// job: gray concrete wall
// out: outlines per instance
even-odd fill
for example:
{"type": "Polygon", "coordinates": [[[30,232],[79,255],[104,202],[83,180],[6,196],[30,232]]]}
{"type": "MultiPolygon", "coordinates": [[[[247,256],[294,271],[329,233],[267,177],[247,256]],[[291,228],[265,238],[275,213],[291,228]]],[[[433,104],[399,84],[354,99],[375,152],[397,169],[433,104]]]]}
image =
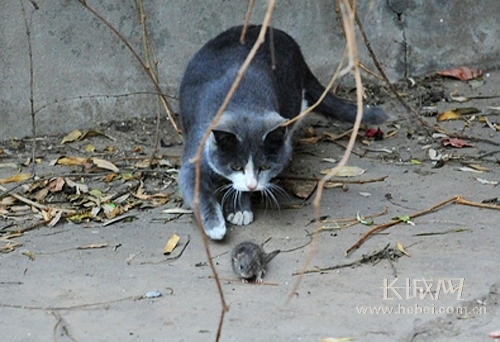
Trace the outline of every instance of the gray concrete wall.
{"type": "MultiPolygon", "coordinates": [[[[35,10],[29,1],[24,2],[32,38],[34,69],[34,91],[35,109],[40,109],[36,116],[38,132],[44,134],[66,132],[76,128],[82,129],[95,126],[97,122],[155,114],[156,97],[144,94],[115,97],[99,96],[154,91],[154,87],[132,55],[112,32],[76,0],[35,0],[41,9],[35,10]]],[[[500,15],[500,0],[473,1],[469,0],[367,0],[359,2],[359,14],[374,50],[392,81],[412,75],[417,75],[452,66],[467,65],[498,67],[500,48],[498,19],[500,15]]],[[[172,106],[176,108],[177,89],[184,69],[190,57],[206,41],[228,27],[242,23],[248,0],[144,0],[152,46],[158,58],[159,79],[163,91],[171,97],[172,106]]],[[[28,43],[20,1],[1,0],[0,23],[0,139],[30,136],[28,43]]],[[[342,55],[344,40],[332,0],[278,0],[272,25],[287,31],[298,41],[313,72],[324,82],[329,79],[342,55]]],[[[93,7],[121,32],[142,56],[142,34],[135,0],[86,0],[93,7]]],[[[267,1],[257,0],[252,22],[259,23],[263,18],[267,1]]],[[[360,40],[360,60],[371,69],[376,70],[360,40]]]]}

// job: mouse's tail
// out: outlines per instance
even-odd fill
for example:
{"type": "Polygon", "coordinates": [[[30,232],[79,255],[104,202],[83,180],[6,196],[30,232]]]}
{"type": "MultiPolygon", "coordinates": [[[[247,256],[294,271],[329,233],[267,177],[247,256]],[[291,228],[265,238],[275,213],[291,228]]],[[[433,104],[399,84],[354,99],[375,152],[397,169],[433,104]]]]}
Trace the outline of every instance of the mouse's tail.
{"type": "Polygon", "coordinates": [[[280,250],[276,250],[267,254],[266,255],[264,259],[264,263],[265,265],[271,261],[276,255],[280,253],[280,250]]]}

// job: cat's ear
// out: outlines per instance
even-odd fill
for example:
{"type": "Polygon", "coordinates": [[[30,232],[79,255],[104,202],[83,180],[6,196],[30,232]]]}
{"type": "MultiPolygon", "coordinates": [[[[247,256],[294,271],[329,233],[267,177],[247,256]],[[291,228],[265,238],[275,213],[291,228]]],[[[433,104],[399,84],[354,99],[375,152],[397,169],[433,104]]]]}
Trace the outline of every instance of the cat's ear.
{"type": "Polygon", "coordinates": [[[212,132],[214,136],[216,145],[219,146],[235,146],[238,140],[235,134],[229,132],[218,130],[213,130],[212,132]]]}
{"type": "Polygon", "coordinates": [[[285,139],[287,132],[287,127],[279,126],[278,127],[267,133],[264,139],[265,141],[276,144],[277,143],[282,143],[285,139]]]}

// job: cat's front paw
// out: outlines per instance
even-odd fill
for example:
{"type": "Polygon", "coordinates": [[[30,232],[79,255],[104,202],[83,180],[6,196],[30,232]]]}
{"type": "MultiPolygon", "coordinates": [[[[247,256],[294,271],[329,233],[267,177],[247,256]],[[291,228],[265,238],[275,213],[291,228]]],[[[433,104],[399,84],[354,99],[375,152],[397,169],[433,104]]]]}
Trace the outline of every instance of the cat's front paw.
{"type": "Polygon", "coordinates": [[[253,213],[250,211],[245,210],[243,211],[238,211],[233,213],[229,213],[227,217],[227,220],[231,223],[237,225],[246,225],[250,224],[253,220],[253,213]]]}
{"type": "Polygon", "coordinates": [[[203,222],[206,235],[213,240],[219,240],[223,239],[225,235],[227,230],[226,225],[222,211],[219,205],[215,205],[213,209],[214,214],[205,216],[203,222]]]}
{"type": "Polygon", "coordinates": [[[209,228],[205,227],[205,234],[213,240],[219,240],[223,239],[227,231],[225,223],[223,221],[223,223],[217,226],[209,228]]]}

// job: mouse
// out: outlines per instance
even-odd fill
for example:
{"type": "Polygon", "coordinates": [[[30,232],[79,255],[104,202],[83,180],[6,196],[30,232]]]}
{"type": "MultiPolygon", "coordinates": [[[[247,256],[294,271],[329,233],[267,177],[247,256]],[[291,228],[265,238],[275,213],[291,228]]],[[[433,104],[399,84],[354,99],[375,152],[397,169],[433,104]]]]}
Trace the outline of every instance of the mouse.
{"type": "Polygon", "coordinates": [[[239,244],[232,250],[231,257],[233,270],[242,280],[244,282],[255,279],[255,282],[259,283],[263,283],[262,279],[266,271],[266,266],[281,250],[276,250],[268,254],[264,250],[262,246],[249,241],[246,241],[239,244]]]}

